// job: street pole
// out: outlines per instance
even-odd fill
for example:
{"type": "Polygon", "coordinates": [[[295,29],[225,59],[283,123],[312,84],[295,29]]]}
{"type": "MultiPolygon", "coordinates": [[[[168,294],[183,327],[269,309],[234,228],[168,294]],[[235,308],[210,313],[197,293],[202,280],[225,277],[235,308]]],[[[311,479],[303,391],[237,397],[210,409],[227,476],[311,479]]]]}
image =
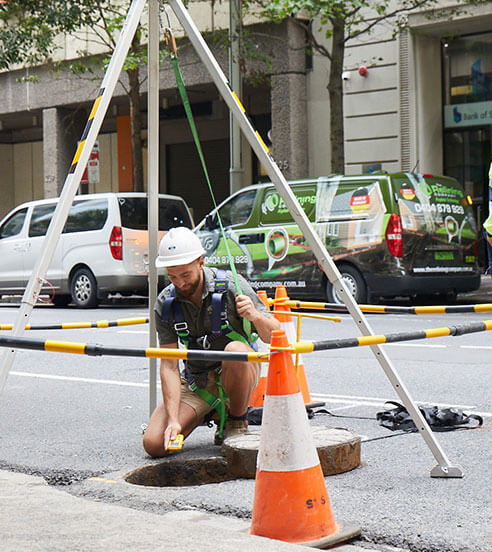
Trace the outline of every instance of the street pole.
{"type": "MultiPolygon", "coordinates": [[[[231,88],[242,102],[242,78],[239,60],[241,53],[241,35],[242,33],[241,0],[230,0],[229,37],[230,42],[229,51],[229,69],[231,88]]],[[[231,112],[230,115],[230,194],[234,193],[243,187],[244,170],[242,164],[242,139],[240,125],[231,112]]]]}
{"type": "MultiPolygon", "coordinates": [[[[148,13],[149,22],[148,55],[148,223],[149,235],[148,240],[149,294],[149,347],[153,348],[157,346],[155,319],[153,315],[153,308],[156,300],[158,280],[155,260],[157,256],[159,215],[159,200],[158,196],[159,190],[159,41],[160,27],[159,0],[149,0],[148,13]]],[[[149,418],[156,407],[156,389],[157,359],[149,359],[149,418]]]]}

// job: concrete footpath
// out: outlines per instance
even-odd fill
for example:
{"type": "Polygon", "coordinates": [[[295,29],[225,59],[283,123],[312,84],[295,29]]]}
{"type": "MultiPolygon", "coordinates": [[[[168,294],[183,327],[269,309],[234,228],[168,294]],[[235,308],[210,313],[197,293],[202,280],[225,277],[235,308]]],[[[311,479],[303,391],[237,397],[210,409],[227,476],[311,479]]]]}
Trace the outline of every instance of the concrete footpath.
{"type": "MultiPolygon", "coordinates": [[[[306,550],[305,546],[295,545],[247,534],[250,522],[191,510],[170,512],[160,515],[97,501],[75,497],[64,491],[48,485],[43,478],[0,470],[0,551],[5,552],[27,550],[31,552],[46,551],[51,552],[73,550],[84,552],[116,550],[133,552],[176,548],[189,551],[212,552],[251,550],[268,552],[306,550]]],[[[367,549],[352,545],[343,545],[336,548],[337,552],[367,552],[367,549]]]]}

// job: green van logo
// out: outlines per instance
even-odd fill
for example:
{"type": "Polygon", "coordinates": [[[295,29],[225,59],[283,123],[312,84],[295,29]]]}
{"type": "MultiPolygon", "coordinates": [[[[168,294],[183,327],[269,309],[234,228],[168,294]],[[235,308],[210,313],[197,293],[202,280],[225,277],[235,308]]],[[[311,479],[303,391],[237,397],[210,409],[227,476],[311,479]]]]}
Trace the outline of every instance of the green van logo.
{"type": "Polygon", "coordinates": [[[262,213],[264,214],[271,213],[277,210],[279,206],[280,202],[280,198],[279,194],[275,192],[272,192],[267,194],[261,207],[262,213]]]}

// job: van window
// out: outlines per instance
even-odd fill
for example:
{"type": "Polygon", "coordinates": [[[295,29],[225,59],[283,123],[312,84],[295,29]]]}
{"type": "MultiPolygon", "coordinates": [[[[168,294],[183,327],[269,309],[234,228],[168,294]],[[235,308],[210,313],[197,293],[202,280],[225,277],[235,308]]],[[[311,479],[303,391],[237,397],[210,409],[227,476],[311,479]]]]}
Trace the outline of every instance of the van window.
{"type": "Polygon", "coordinates": [[[379,181],[363,180],[355,180],[344,179],[321,182],[318,189],[318,195],[316,207],[317,213],[316,220],[320,222],[327,222],[333,220],[344,220],[363,219],[378,216],[382,213],[386,212],[386,207],[381,194],[380,185],[379,181]]]}
{"type": "MultiPolygon", "coordinates": [[[[107,199],[99,199],[75,201],[71,207],[63,233],[69,233],[94,230],[98,230],[104,227],[108,214],[108,204],[107,199]]],[[[57,204],[44,204],[34,207],[29,228],[29,237],[45,236],[57,204]]]]}
{"type": "Polygon", "coordinates": [[[449,177],[416,175],[408,173],[407,175],[393,177],[403,226],[406,230],[417,230],[421,227],[439,236],[441,240],[450,244],[462,243],[462,239],[475,240],[476,226],[472,211],[465,198],[464,193],[459,183],[454,179],[449,177]]]}
{"type": "Polygon", "coordinates": [[[56,204],[45,204],[34,207],[29,227],[29,231],[28,233],[29,237],[44,236],[46,232],[56,207],[56,204]]]}
{"type": "Polygon", "coordinates": [[[249,218],[251,214],[256,196],[258,190],[249,190],[235,196],[220,208],[219,212],[223,225],[227,226],[245,224],[249,218]]]}
{"type": "Polygon", "coordinates": [[[25,219],[27,211],[27,207],[16,212],[12,215],[7,220],[0,229],[0,238],[4,238],[11,237],[17,235],[21,232],[25,219]]]}
{"type": "Polygon", "coordinates": [[[108,215],[108,201],[104,198],[98,198],[96,199],[74,201],[69,213],[63,232],[64,233],[69,233],[87,231],[99,230],[103,228],[106,222],[108,215]]]}
{"type": "MultiPolygon", "coordinates": [[[[138,230],[147,230],[148,222],[147,198],[143,197],[138,198],[132,197],[119,197],[118,202],[120,207],[121,223],[123,227],[138,230]]],[[[184,226],[191,228],[192,222],[185,206],[181,200],[159,198],[159,230],[166,231],[173,227],[184,226]]]]}

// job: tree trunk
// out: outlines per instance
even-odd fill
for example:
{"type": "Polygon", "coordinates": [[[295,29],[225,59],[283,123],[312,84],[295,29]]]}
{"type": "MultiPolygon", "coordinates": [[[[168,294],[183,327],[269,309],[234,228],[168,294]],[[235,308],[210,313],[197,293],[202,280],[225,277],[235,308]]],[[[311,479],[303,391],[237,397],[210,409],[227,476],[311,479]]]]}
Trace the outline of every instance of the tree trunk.
{"type": "Polygon", "coordinates": [[[342,76],[344,57],[344,35],[345,31],[343,19],[333,19],[332,51],[328,88],[330,104],[330,134],[331,156],[331,171],[342,175],[345,171],[344,142],[343,90],[342,85],[342,76]]]}
{"type": "Polygon", "coordinates": [[[139,67],[132,69],[127,69],[127,73],[129,81],[129,100],[130,112],[131,134],[133,173],[133,187],[134,191],[144,191],[142,149],[140,107],[140,96],[139,67]]]}

